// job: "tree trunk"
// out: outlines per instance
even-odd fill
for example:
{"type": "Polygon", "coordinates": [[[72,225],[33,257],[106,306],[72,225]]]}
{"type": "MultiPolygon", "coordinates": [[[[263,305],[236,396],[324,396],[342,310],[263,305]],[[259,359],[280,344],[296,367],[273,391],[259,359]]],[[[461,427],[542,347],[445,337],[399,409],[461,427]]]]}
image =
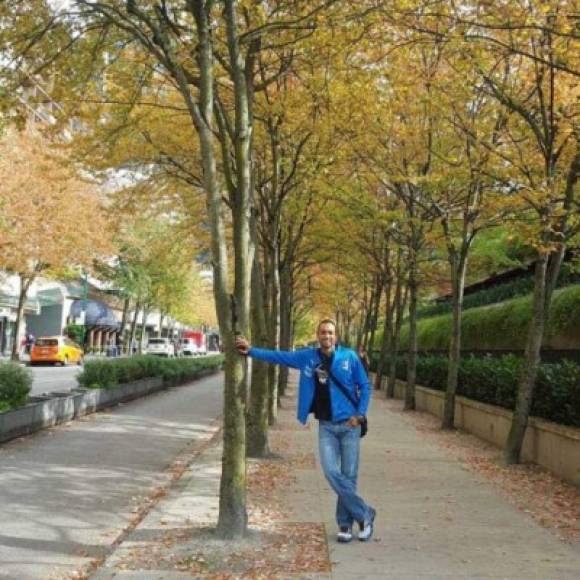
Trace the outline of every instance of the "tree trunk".
{"type": "MultiPolygon", "coordinates": [[[[240,333],[247,335],[249,327],[250,285],[251,279],[250,244],[251,194],[251,128],[245,72],[245,65],[238,42],[236,3],[232,0],[225,0],[223,13],[226,21],[227,43],[234,92],[235,110],[235,133],[234,144],[236,175],[236,190],[232,209],[234,252],[234,294],[232,299],[231,330],[226,337],[226,373],[224,405],[224,442],[222,462],[222,476],[220,484],[220,507],[217,531],[222,538],[233,538],[245,534],[247,527],[246,494],[246,440],[245,421],[246,383],[246,361],[236,353],[233,342],[233,335],[240,333]]],[[[206,22],[207,43],[211,43],[209,18],[206,22]]],[[[212,163],[215,171],[215,157],[212,150],[212,163]]],[[[205,74],[212,75],[211,70],[205,70],[205,74]]],[[[217,190],[217,179],[212,186],[217,190]]],[[[224,244],[226,239],[224,235],[220,241],[224,244]]],[[[213,137],[207,133],[208,142],[213,137]]],[[[223,285],[219,294],[227,287],[223,285]]],[[[212,106],[208,99],[208,107],[212,106]]]]}
{"type": "MultiPolygon", "coordinates": [[[[164,313],[160,313],[159,324],[159,328],[157,333],[157,337],[160,338],[162,337],[163,325],[164,319],[165,321],[165,315],[164,313]]],[[[173,337],[168,337],[171,338],[173,337]]]]}
{"type": "Polygon", "coordinates": [[[534,390],[540,361],[540,355],[545,325],[547,318],[549,301],[546,294],[548,261],[548,254],[542,254],[538,259],[535,264],[532,318],[529,325],[525,353],[525,364],[519,379],[517,400],[510,431],[504,453],[506,464],[520,463],[521,451],[532,403],[534,390]]]}
{"type": "Polygon", "coordinates": [[[129,340],[128,354],[133,355],[133,346],[136,341],[136,329],[138,317],[141,309],[141,305],[140,300],[137,300],[135,304],[135,308],[131,324],[129,340]]]}
{"type": "MultiPolygon", "coordinates": [[[[288,267],[282,266],[280,273],[280,285],[285,291],[280,300],[280,349],[285,350],[290,350],[292,346],[292,282],[290,272],[288,267]]],[[[279,371],[278,390],[278,397],[284,396],[287,387],[289,372],[289,368],[282,366],[279,371]]]]}
{"type": "Polygon", "coordinates": [[[145,350],[145,343],[147,336],[146,331],[146,327],[147,319],[149,315],[150,309],[149,305],[145,305],[142,312],[142,324],[140,333],[140,337],[138,345],[138,351],[141,355],[145,350]]]}
{"type": "Polygon", "coordinates": [[[408,286],[405,290],[404,296],[402,290],[404,282],[400,273],[399,267],[397,272],[397,284],[395,294],[395,322],[393,331],[392,346],[389,361],[389,373],[387,381],[386,398],[393,398],[395,394],[396,376],[396,368],[399,349],[400,335],[403,320],[403,316],[406,306],[408,295],[408,286]]]}
{"type": "Polygon", "coordinates": [[[366,279],[366,275],[363,275],[363,295],[362,306],[360,316],[360,323],[357,327],[356,334],[356,351],[361,347],[367,348],[366,347],[368,332],[370,328],[370,319],[374,301],[374,295],[375,287],[371,289],[370,295],[367,300],[368,288],[366,279]]]}
{"type": "Polygon", "coordinates": [[[457,387],[459,366],[461,354],[461,331],[462,309],[464,290],[467,259],[465,254],[462,252],[459,254],[450,255],[451,276],[452,284],[452,305],[453,309],[452,324],[452,332],[449,353],[448,373],[443,415],[442,424],[442,429],[453,429],[454,425],[455,403],[455,399],[457,387]]]}
{"type": "MultiPolygon", "coordinates": [[[[271,255],[270,266],[271,270],[270,287],[268,291],[269,299],[268,328],[268,339],[269,348],[277,350],[280,346],[280,287],[279,268],[277,254],[277,249],[274,245],[271,255]]],[[[278,383],[279,371],[279,365],[269,365],[268,372],[269,396],[268,419],[270,425],[274,425],[277,420],[277,414],[279,403],[278,383]]]]}
{"type": "MultiPolygon", "coordinates": [[[[268,364],[257,359],[252,359],[250,402],[247,417],[247,440],[246,453],[248,457],[266,457],[269,452],[268,440],[269,412],[269,404],[268,364]]],[[[255,255],[252,273],[252,331],[253,343],[262,347],[268,346],[268,335],[266,325],[264,303],[264,291],[261,271],[257,254],[255,255]]]]}
{"type": "Polygon", "coordinates": [[[368,338],[368,342],[365,346],[369,353],[373,352],[375,344],[375,336],[378,322],[381,300],[385,286],[385,280],[382,274],[377,280],[377,295],[371,315],[370,326],[370,334],[368,338]]]}
{"type": "Polygon", "coordinates": [[[19,275],[20,287],[17,310],[11,356],[11,360],[16,362],[20,360],[20,356],[21,340],[20,341],[21,328],[24,318],[24,312],[27,295],[30,287],[34,279],[34,276],[26,277],[28,276],[19,275]]]}
{"type": "Polygon", "coordinates": [[[127,343],[126,329],[129,310],[130,304],[130,297],[125,297],[124,299],[122,315],[119,334],[120,340],[120,344],[124,352],[128,352],[127,343]]]}
{"type": "Polygon", "coordinates": [[[387,365],[387,358],[389,354],[391,342],[394,308],[394,303],[391,299],[392,293],[392,281],[389,281],[385,294],[385,320],[383,330],[383,337],[380,355],[378,361],[374,387],[376,391],[381,389],[384,375],[384,371],[387,365]]]}
{"type": "Polygon", "coordinates": [[[417,295],[418,291],[416,255],[411,251],[409,270],[409,343],[407,363],[407,381],[405,393],[404,410],[415,410],[415,391],[416,369],[417,347],[417,295]]]}

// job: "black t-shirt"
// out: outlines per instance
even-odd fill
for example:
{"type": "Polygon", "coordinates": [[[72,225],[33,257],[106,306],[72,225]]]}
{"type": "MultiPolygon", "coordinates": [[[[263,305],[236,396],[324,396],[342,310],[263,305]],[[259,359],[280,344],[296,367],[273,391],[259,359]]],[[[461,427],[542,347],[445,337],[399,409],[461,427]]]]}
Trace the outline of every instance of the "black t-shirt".
{"type": "Polygon", "coordinates": [[[326,368],[330,368],[334,354],[328,357],[320,353],[322,361],[314,370],[315,386],[314,396],[311,408],[311,412],[313,412],[316,419],[320,420],[331,421],[332,417],[330,394],[330,379],[326,368]]]}

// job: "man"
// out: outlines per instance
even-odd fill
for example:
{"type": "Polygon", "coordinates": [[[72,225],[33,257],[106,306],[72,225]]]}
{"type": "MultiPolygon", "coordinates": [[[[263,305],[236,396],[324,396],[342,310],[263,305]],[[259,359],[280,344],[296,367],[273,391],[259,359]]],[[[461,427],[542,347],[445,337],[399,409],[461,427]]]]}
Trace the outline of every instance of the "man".
{"type": "Polygon", "coordinates": [[[241,354],[272,363],[300,369],[300,377],[297,416],[301,423],[306,424],[309,413],[313,413],[319,422],[319,444],[321,465],[325,476],[337,495],[336,519],[339,527],[337,538],[339,542],[350,542],[353,537],[352,530],[354,521],[359,525],[358,540],[367,542],[372,537],[376,512],[357,493],[357,482],[361,423],[366,415],[369,403],[370,393],[369,381],[358,356],[353,350],[341,347],[335,348],[337,339],[335,321],[326,318],[318,324],[317,333],[320,348],[312,348],[291,352],[253,348],[244,337],[237,337],[235,344],[241,354]],[[341,390],[346,388],[349,397],[341,390]],[[337,380],[342,384],[342,388],[336,384],[337,380]]]}

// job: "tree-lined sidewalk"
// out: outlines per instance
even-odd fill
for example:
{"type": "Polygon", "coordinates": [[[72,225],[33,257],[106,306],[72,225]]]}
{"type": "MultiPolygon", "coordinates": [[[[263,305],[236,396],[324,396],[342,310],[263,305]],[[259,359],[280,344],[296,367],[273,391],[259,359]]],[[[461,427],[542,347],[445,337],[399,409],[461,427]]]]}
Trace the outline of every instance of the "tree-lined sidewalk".
{"type": "Polygon", "coordinates": [[[374,398],[370,416],[371,431],[364,441],[359,487],[378,510],[375,535],[370,543],[337,544],[335,540],[334,496],[315,464],[317,433],[316,424],[304,429],[295,420],[294,379],[290,394],[283,398],[278,423],[270,434],[274,457],[249,461],[249,535],[243,539],[229,542],[218,539],[213,531],[217,517],[221,450],[216,445],[200,456],[168,494],[114,552],[95,576],[99,580],[149,574],[165,579],[190,578],[192,573],[204,578],[354,578],[439,579],[447,578],[575,579],[580,565],[580,552],[574,539],[573,520],[574,498],[578,499],[578,492],[537,468],[508,467],[499,477],[488,477],[498,452],[462,433],[439,432],[437,420],[421,413],[403,413],[402,403],[374,398]],[[550,488],[553,502],[544,502],[542,518],[531,488],[541,482],[540,495],[547,496],[545,485],[550,488]],[[510,481],[514,489],[522,490],[523,498],[510,491],[510,481]],[[552,530],[541,527],[533,515],[552,530]]]}
{"type": "Polygon", "coordinates": [[[286,374],[256,363],[249,381],[246,366],[233,347],[235,336],[242,333],[259,346],[288,349],[308,338],[308,324],[333,313],[342,342],[375,350],[380,313],[384,313],[382,350],[392,388],[401,327],[408,324],[406,409],[414,409],[417,353],[417,317],[424,296],[451,290],[453,316],[443,428],[451,429],[461,351],[462,305],[465,283],[503,268],[505,259],[535,263],[533,302],[506,461],[517,464],[531,408],[553,291],[567,250],[578,245],[578,182],[580,174],[580,139],[575,82],[580,74],[573,4],[570,0],[519,2],[429,2],[417,0],[339,2],[335,0],[265,2],[160,0],[144,2],[109,0],[31,0],[0,10],[3,91],[0,103],[10,119],[25,121],[36,98],[23,101],[23,90],[39,81],[60,109],[50,134],[63,134],[71,124],[83,128],[67,141],[68,163],[101,184],[121,178],[110,199],[116,223],[154,214],[173,232],[176,221],[189,233],[173,268],[167,268],[165,242],[150,258],[123,241],[115,261],[121,268],[126,313],[132,298],[135,313],[156,303],[164,315],[175,309],[176,290],[184,285],[182,262],[202,261],[213,269],[213,294],[225,358],[223,465],[218,530],[222,537],[241,538],[246,532],[246,456],[263,457],[268,451],[268,427],[275,423],[277,394],[285,392],[286,374]],[[477,266],[477,251],[491,242],[503,250],[477,266]],[[125,268],[131,257],[137,268],[125,268]]]}

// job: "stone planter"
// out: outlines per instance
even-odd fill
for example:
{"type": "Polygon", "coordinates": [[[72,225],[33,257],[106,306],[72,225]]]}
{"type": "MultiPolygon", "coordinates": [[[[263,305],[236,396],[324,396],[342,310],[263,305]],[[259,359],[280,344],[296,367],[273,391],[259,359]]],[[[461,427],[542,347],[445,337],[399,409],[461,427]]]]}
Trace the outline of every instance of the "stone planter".
{"type": "Polygon", "coordinates": [[[33,402],[22,407],[4,412],[0,414],[0,443],[17,437],[29,434],[32,428],[35,410],[38,404],[37,402],[33,402]]]}
{"type": "Polygon", "coordinates": [[[44,428],[56,425],[59,421],[59,412],[62,412],[64,406],[62,404],[62,398],[58,396],[44,395],[30,397],[34,407],[33,416],[30,428],[31,432],[44,428]]]}
{"type": "Polygon", "coordinates": [[[98,392],[97,410],[112,406],[122,402],[132,400],[146,395],[152,392],[159,390],[164,387],[162,379],[158,377],[154,377],[140,380],[115,386],[109,389],[94,389],[98,392]]]}
{"type": "Polygon", "coordinates": [[[99,398],[99,389],[86,389],[82,388],[77,390],[82,393],[82,397],[78,404],[78,410],[75,410],[76,417],[78,417],[96,412],[99,398]]]}
{"type": "Polygon", "coordinates": [[[72,420],[75,414],[74,395],[70,392],[51,392],[50,395],[54,404],[54,418],[51,418],[51,425],[53,425],[72,420]]]}
{"type": "Polygon", "coordinates": [[[96,410],[100,410],[118,403],[115,392],[116,388],[114,387],[107,389],[104,388],[100,389],[94,389],[96,396],[96,410]]]}

